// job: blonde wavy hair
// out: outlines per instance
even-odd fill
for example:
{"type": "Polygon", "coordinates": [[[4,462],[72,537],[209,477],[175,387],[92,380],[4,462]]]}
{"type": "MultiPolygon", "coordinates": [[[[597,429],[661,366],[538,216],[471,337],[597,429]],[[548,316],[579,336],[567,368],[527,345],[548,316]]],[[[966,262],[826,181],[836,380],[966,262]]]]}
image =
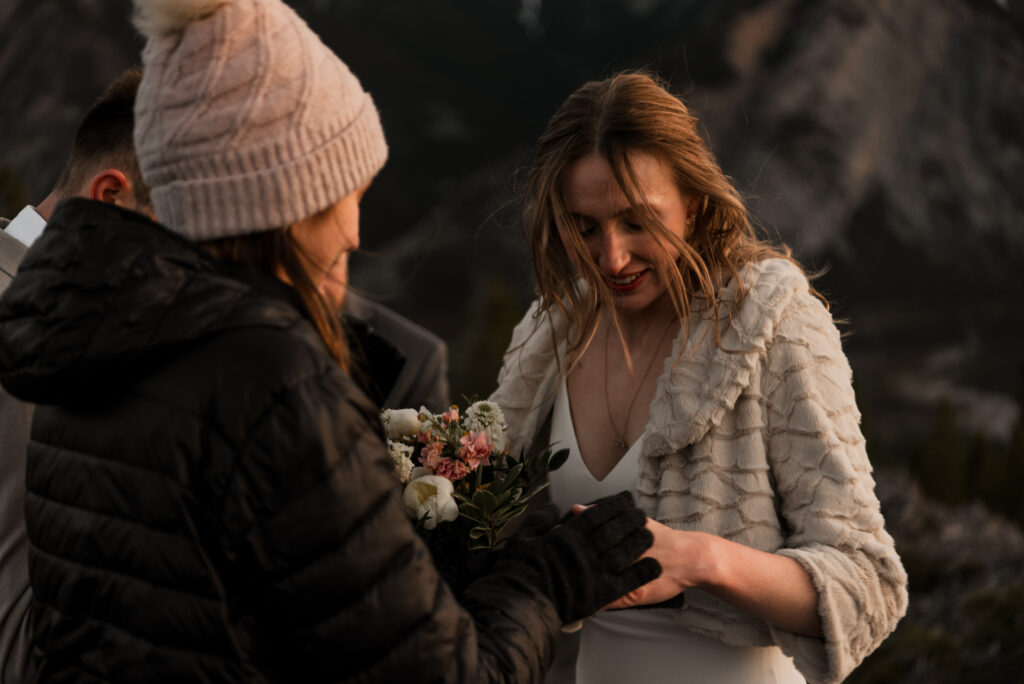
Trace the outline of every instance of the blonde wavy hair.
{"type": "Polygon", "coordinates": [[[568,348],[570,371],[594,338],[603,308],[612,312],[614,326],[620,331],[610,291],[581,236],[578,221],[567,208],[562,189],[565,172],[575,161],[594,153],[608,161],[616,181],[642,225],[662,247],[658,272],[667,282],[667,291],[680,321],[688,322],[694,297],[702,297],[717,319],[715,328],[716,342],[720,347],[722,318],[733,315],[745,295],[740,269],[747,264],[772,257],[791,259],[788,248],[778,248],[758,238],[743,201],[698,131],[698,119],[659,81],[644,72],[625,72],[604,80],[585,83],[558,108],[538,142],[527,180],[523,209],[523,223],[531,250],[540,301],[538,316],[558,311],[570,322],[568,348]],[[648,205],[641,191],[631,156],[640,152],[652,155],[668,167],[683,198],[695,198],[696,211],[684,239],[666,227],[648,205]],[[719,290],[732,278],[738,286],[736,298],[719,308],[719,290]],[[558,234],[560,230],[569,237],[575,252],[575,265],[558,234]]]}

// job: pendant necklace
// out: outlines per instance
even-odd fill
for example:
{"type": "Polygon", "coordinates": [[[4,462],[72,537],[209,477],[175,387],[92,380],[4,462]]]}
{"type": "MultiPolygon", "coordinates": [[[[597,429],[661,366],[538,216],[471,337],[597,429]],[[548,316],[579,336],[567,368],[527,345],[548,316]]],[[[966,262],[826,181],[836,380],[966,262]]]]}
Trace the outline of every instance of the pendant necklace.
{"type": "Polygon", "coordinates": [[[670,320],[663,331],[655,348],[647,367],[638,382],[628,408],[622,433],[620,434],[611,413],[608,385],[608,344],[611,326],[610,322],[606,331],[604,350],[604,377],[606,408],[609,420],[617,440],[616,444],[621,449],[627,449],[627,444],[625,440],[625,433],[628,429],[628,423],[634,405],[645,378],[652,368],[658,352],[668,332],[672,327],[674,320],[670,320]]]}

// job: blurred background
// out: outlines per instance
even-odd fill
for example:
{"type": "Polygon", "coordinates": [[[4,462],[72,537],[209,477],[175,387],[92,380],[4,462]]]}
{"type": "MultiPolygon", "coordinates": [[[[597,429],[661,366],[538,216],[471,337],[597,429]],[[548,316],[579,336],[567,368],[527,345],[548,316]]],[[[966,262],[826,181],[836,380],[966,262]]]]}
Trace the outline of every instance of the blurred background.
{"type": "MultiPolygon", "coordinates": [[[[532,298],[532,275],[519,222],[519,192],[533,144],[558,104],[581,83],[625,69],[643,68],[663,76],[701,118],[708,139],[767,234],[790,245],[808,269],[824,272],[815,284],[829,299],[844,332],[886,519],[911,576],[912,608],[892,638],[849,678],[851,682],[1024,682],[1024,305],[1024,0],[448,0],[392,2],[365,0],[296,0],[290,3],[351,67],[377,101],[391,148],[390,160],[363,201],[363,252],[352,265],[354,286],[439,334],[450,344],[453,395],[489,394],[510,332],[532,298]]],[[[0,215],[9,217],[46,195],[65,162],[78,118],[112,78],[137,61],[141,43],[129,22],[129,0],[0,0],[0,215]]]]}

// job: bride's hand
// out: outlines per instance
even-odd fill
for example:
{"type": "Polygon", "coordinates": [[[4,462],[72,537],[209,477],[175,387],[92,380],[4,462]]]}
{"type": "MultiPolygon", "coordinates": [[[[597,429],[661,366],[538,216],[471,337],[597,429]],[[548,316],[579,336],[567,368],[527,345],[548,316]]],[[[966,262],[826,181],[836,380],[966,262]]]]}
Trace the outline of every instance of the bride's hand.
{"type": "MultiPolygon", "coordinates": [[[[658,578],[642,586],[608,605],[605,609],[618,609],[658,603],[674,598],[688,589],[704,585],[712,575],[714,565],[712,551],[717,537],[706,533],[675,530],[649,518],[645,526],[654,535],[654,543],[641,557],[653,557],[661,564],[662,572],[658,578]]],[[[585,506],[577,505],[573,507],[574,514],[584,510],[585,506]]]]}

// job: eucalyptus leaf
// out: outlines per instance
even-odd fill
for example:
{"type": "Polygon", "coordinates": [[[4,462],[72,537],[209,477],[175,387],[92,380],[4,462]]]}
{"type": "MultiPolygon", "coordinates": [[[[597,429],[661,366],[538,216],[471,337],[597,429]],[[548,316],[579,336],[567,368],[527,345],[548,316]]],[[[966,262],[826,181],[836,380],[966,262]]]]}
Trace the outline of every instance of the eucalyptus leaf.
{"type": "Polygon", "coordinates": [[[543,466],[540,461],[547,461],[542,458],[527,459],[524,463],[527,479],[534,480],[545,474],[543,466]]]}
{"type": "Polygon", "coordinates": [[[492,524],[496,527],[506,524],[516,518],[520,511],[519,507],[510,507],[503,510],[492,517],[492,524]]]}
{"type": "Polygon", "coordinates": [[[523,470],[523,465],[520,463],[510,468],[506,476],[506,482],[511,483],[515,482],[520,476],[523,470]]]}
{"type": "Polygon", "coordinates": [[[464,513],[476,516],[477,517],[481,517],[484,515],[484,511],[475,503],[467,502],[460,506],[459,507],[460,513],[464,513]]]}
{"type": "Polygon", "coordinates": [[[496,497],[496,509],[500,509],[508,503],[513,497],[513,493],[515,490],[510,491],[506,490],[496,497]]]}
{"type": "Polygon", "coordinates": [[[504,475],[500,475],[495,477],[489,489],[497,498],[506,491],[505,490],[513,482],[504,475]]]}
{"type": "Polygon", "coordinates": [[[527,501],[541,491],[548,487],[550,483],[545,480],[534,485],[527,490],[521,497],[523,501],[527,501]]]}
{"type": "Polygon", "coordinates": [[[569,449],[562,449],[555,452],[550,458],[547,463],[549,472],[559,469],[567,461],[569,454],[569,449]]]}
{"type": "Polygon", "coordinates": [[[494,510],[497,504],[497,500],[491,492],[481,489],[475,492],[473,499],[473,504],[481,509],[484,515],[490,515],[494,510]]]}
{"type": "Polygon", "coordinates": [[[460,517],[470,520],[477,523],[485,525],[488,524],[487,516],[479,512],[475,507],[472,511],[460,510],[460,517]]]}
{"type": "Polygon", "coordinates": [[[520,516],[527,508],[529,504],[525,503],[525,502],[514,507],[509,509],[509,513],[514,517],[520,516]]]}

